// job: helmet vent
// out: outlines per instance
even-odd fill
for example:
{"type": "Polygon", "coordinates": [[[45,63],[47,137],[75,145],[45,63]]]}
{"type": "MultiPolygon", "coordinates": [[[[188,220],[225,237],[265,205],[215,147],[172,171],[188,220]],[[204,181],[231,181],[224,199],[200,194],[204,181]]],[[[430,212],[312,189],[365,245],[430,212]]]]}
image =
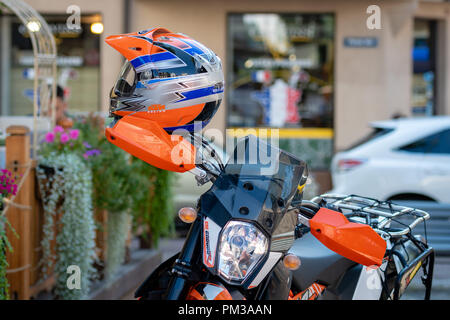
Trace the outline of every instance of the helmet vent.
{"type": "Polygon", "coordinates": [[[141,51],[143,49],[140,47],[129,47],[128,49],[137,51],[141,51]]]}
{"type": "Polygon", "coordinates": [[[157,29],[153,31],[152,36],[155,37],[161,34],[171,33],[172,32],[164,28],[157,28],[157,29]]]}

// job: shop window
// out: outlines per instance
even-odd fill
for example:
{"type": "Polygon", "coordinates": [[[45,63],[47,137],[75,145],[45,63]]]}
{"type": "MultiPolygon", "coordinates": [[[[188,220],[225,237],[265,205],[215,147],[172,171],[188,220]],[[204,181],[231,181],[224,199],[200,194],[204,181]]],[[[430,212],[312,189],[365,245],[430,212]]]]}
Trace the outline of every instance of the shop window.
{"type": "Polygon", "coordinates": [[[284,141],[280,141],[281,146],[303,157],[311,157],[309,162],[313,167],[327,168],[332,154],[333,101],[334,19],[333,14],[284,14],[234,13],[228,15],[227,94],[227,126],[233,128],[280,128],[283,132],[284,141]]]}
{"type": "MultiPolygon", "coordinates": [[[[57,82],[64,90],[69,112],[94,112],[100,110],[100,36],[95,29],[90,28],[93,23],[101,21],[101,15],[82,15],[80,27],[74,28],[66,23],[67,15],[44,15],[43,16],[54,34],[58,53],[57,66],[57,82]]],[[[33,62],[33,51],[27,28],[15,17],[4,16],[0,19],[7,19],[7,24],[9,35],[10,43],[6,44],[7,48],[3,48],[3,52],[8,51],[11,58],[7,70],[9,82],[8,99],[8,106],[2,106],[2,115],[33,115],[33,81],[34,77],[33,62]]]]}
{"type": "Polygon", "coordinates": [[[412,107],[412,114],[415,116],[433,116],[436,112],[436,41],[437,25],[435,20],[416,19],[414,22],[414,44],[412,53],[413,67],[412,107]]]}

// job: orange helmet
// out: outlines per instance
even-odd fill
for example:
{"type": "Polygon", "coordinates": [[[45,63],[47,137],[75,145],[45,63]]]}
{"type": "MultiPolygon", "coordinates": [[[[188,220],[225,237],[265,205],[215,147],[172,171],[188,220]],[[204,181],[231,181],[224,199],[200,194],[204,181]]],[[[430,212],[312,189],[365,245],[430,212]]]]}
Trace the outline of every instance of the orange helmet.
{"type": "Polygon", "coordinates": [[[179,33],[173,33],[162,27],[133,33],[110,36],[106,38],[106,42],[121,53],[127,60],[124,64],[115,85],[111,91],[110,100],[110,114],[121,117],[131,114],[135,117],[151,120],[157,123],[168,132],[181,128],[190,131],[194,131],[194,122],[201,122],[204,127],[215,114],[223,98],[224,80],[221,61],[211,50],[187,36],[179,33]]]}

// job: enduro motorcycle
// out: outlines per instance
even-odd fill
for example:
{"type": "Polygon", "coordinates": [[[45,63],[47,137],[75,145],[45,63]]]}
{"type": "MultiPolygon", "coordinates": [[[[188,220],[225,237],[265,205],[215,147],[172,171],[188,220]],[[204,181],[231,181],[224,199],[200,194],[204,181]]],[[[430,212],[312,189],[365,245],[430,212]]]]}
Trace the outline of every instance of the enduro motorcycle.
{"type": "Polygon", "coordinates": [[[269,299],[398,299],[422,266],[426,290],[425,299],[430,297],[434,259],[434,250],[427,244],[426,237],[414,236],[412,232],[416,225],[429,219],[428,212],[357,196],[322,195],[309,201],[301,199],[308,175],[308,169],[304,161],[253,136],[240,140],[226,165],[211,146],[195,132],[207,125],[218,109],[224,96],[224,78],[220,58],[210,49],[185,34],[175,33],[161,27],[131,33],[108,36],[105,41],[126,59],[110,95],[110,116],[114,120],[105,131],[106,138],[113,144],[146,162],[164,170],[193,173],[199,185],[211,181],[213,186],[200,197],[196,208],[183,208],[179,213],[181,220],[192,224],[182,251],[161,264],[137,290],[136,297],[141,299],[196,300],[231,299],[260,300],[269,299]]]}
{"type": "Polygon", "coordinates": [[[434,260],[434,249],[427,244],[426,236],[413,235],[413,228],[429,219],[429,214],[421,210],[355,195],[340,195],[326,194],[318,196],[309,201],[302,199],[302,192],[308,178],[308,168],[304,161],[253,136],[247,136],[239,141],[226,166],[216,152],[203,138],[192,135],[192,139],[203,152],[201,160],[191,172],[195,173],[199,185],[211,181],[213,186],[200,197],[196,208],[182,208],[178,214],[183,221],[192,224],[181,252],[164,262],[143,282],[134,295],[139,299],[197,300],[309,300],[354,299],[396,300],[400,298],[419,270],[423,270],[422,281],[425,287],[425,299],[430,299],[434,260]],[[260,154],[263,150],[273,161],[251,161],[254,154],[260,154]]]}

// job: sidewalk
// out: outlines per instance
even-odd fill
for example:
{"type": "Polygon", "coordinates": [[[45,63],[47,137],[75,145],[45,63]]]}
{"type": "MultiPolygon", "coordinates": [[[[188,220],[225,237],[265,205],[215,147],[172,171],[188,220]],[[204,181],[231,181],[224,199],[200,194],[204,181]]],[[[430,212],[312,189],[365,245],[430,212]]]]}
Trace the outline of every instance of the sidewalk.
{"type": "MultiPolygon", "coordinates": [[[[180,251],[184,243],[184,239],[162,239],[159,244],[158,248],[156,250],[160,255],[160,260],[159,264],[171,257],[175,254],[180,251]]],[[[119,299],[123,300],[135,300],[134,293],[139,286],[140,282],[136,287],[134,287],[125,294],[119,299]]],[[[158,266],[155,266],[155,268],[148,269],[144,271],[145,275],[142,281],[158,266]]]]}
{"type": "MultiPolygon", "coordinates": [[[[439,256],[435,258],[434,271],[432,285],[431,296],[431,300],[450,300],[450,257],[439,256]]],[[[417,299],[423,299],[425,292],[425,288],[421,281],[421,277],[423,276],[422,268],[417,274],[412,281],[410,285],[406,290],[404,295],[403,295],[402,299],[406,300],[417,299]]]]}

